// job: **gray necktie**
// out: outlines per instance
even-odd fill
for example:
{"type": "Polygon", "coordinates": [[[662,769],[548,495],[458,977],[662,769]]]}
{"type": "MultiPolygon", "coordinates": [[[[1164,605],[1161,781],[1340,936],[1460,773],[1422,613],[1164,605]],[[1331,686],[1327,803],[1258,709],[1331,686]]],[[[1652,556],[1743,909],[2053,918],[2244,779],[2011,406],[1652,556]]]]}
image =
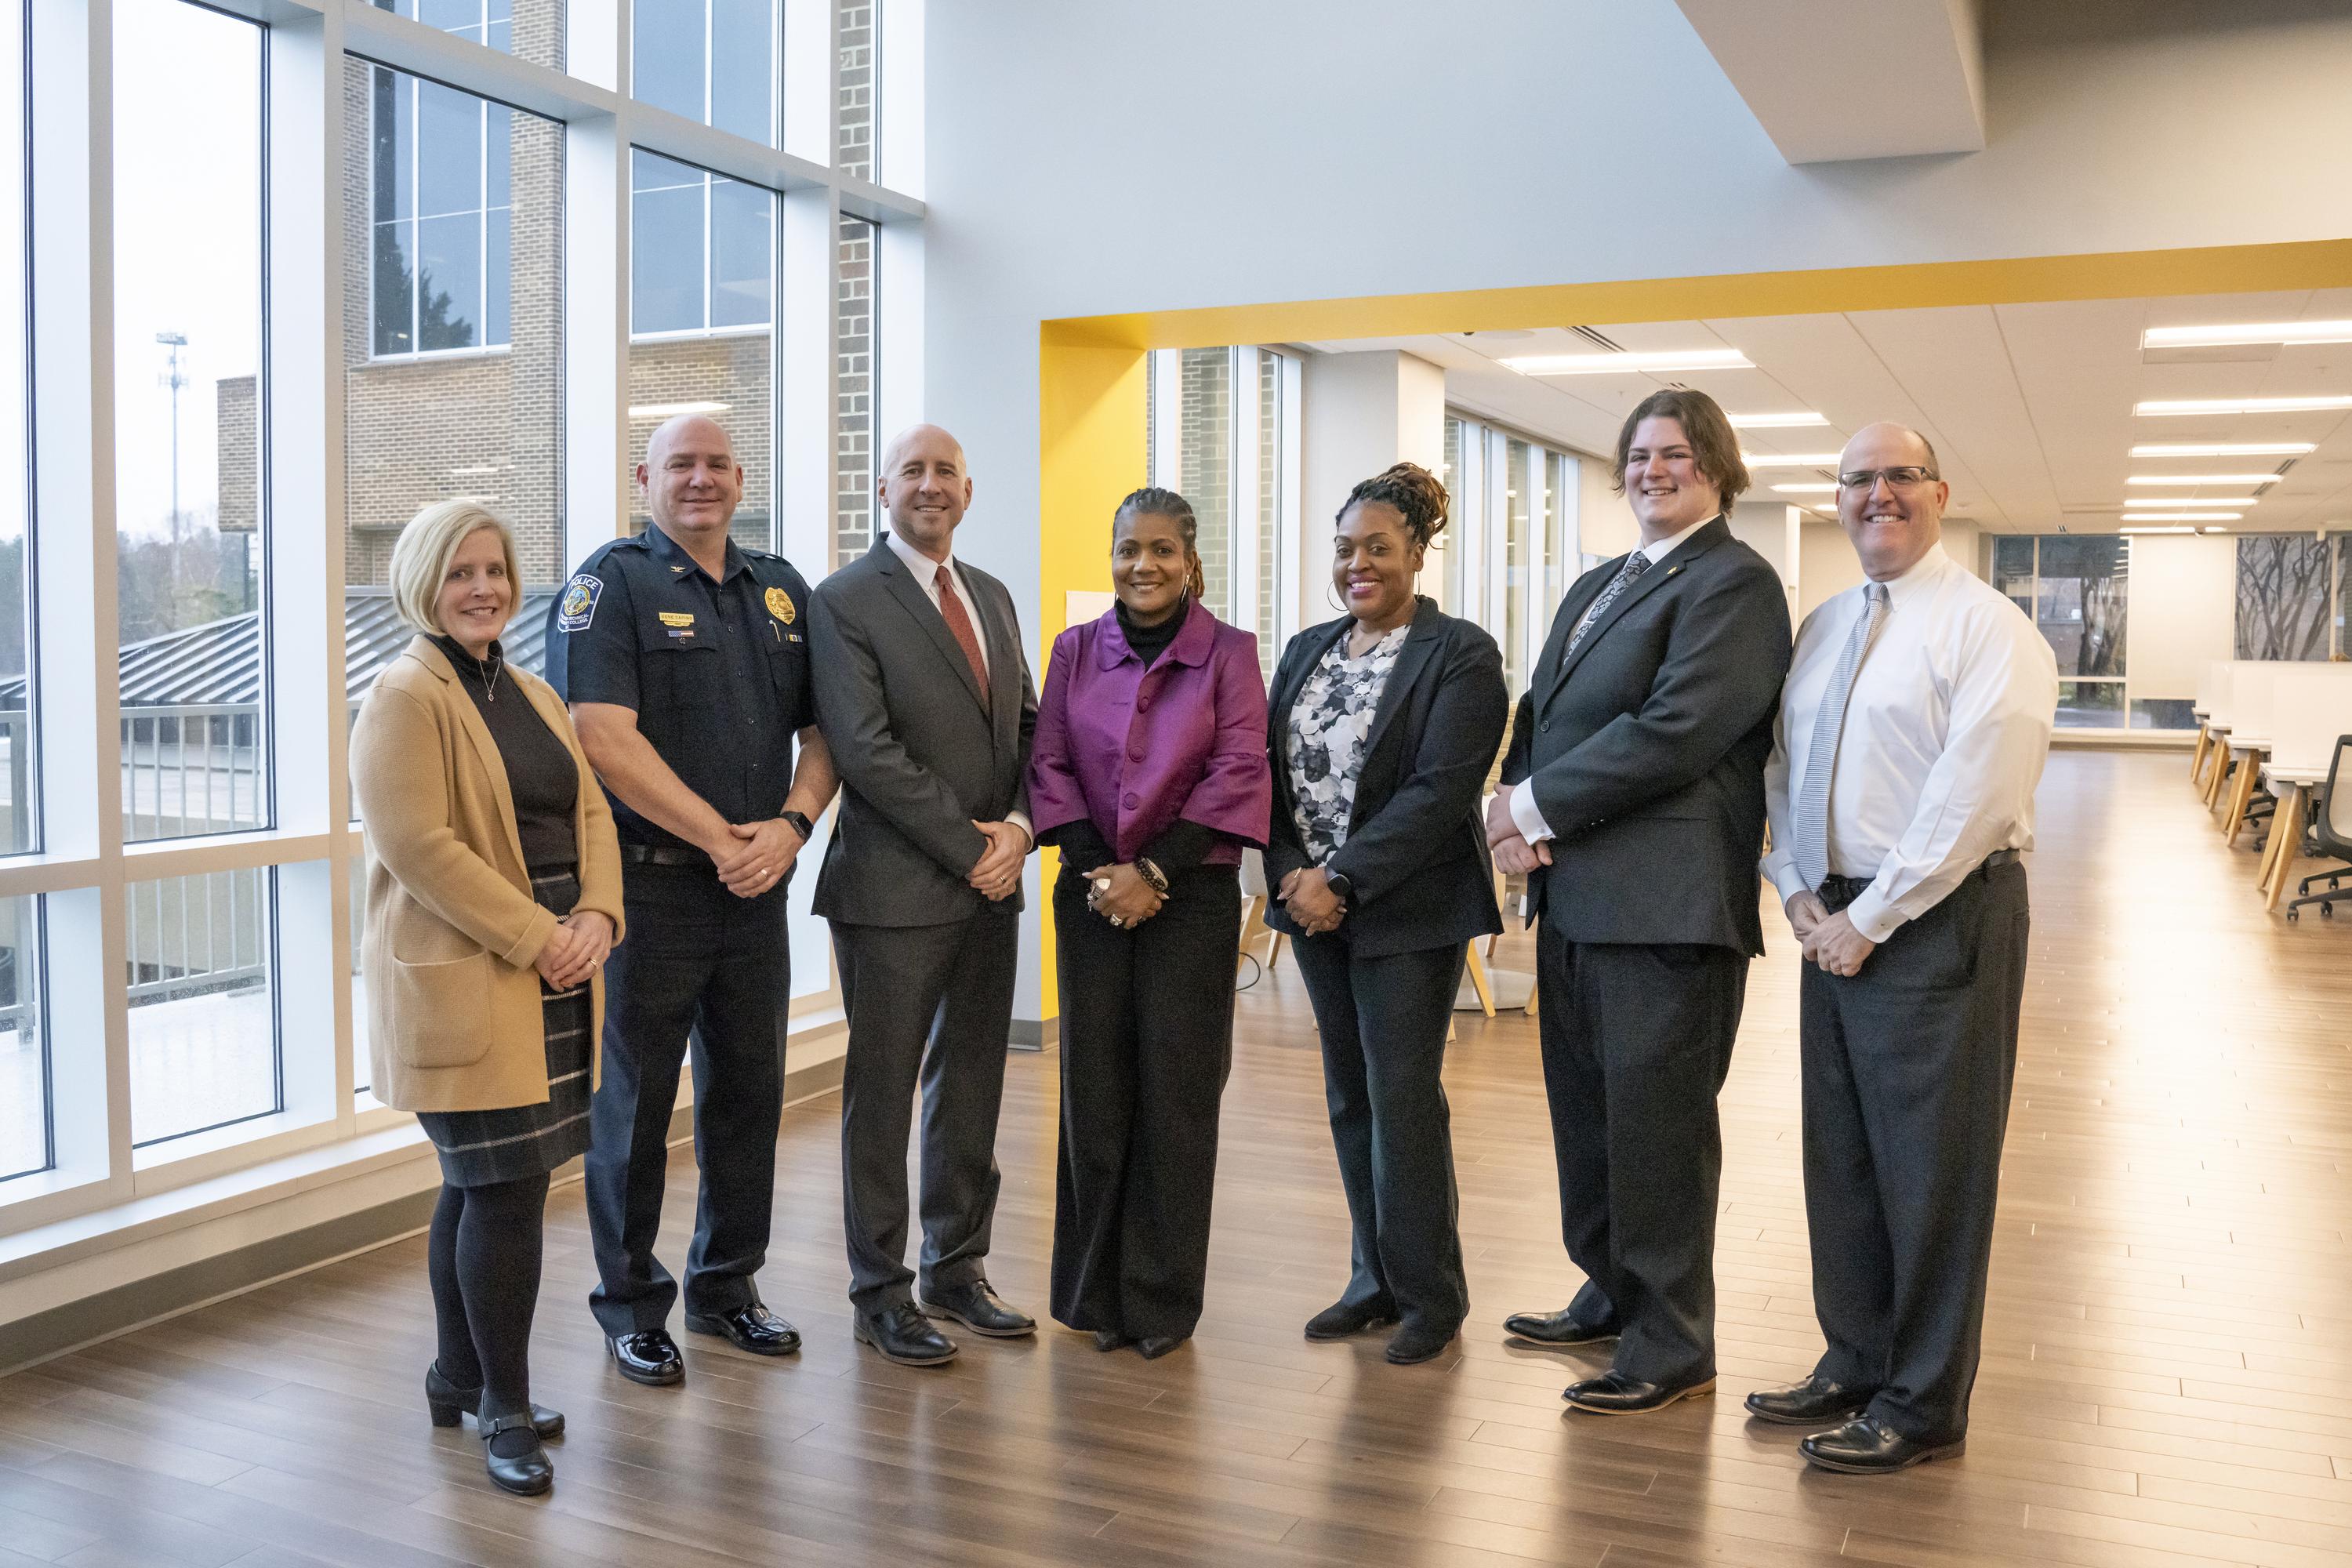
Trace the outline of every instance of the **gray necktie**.
{"type": "Polygon", "coordinates": [[[1594,601],[1573,631],[1563,655],[1563,661],[1572,656],[1591,628],[1622,594],[1653,564],[1646,552],[1637,550],[1630,555],[1619,573],[1594,601]]]}
{"type": "Polygon", "coordinates": [[[1804,780],[1794,820],[1794,847],[1799,870],[1808,889],[1818,889],[1828,872],[1828,828],[1831,789],[1848,703],[1857,674],[1885,619],[1890,605],[1888,589],[1874,582],[1865,584],[1865,612],[1856,621],[1834,672],[1823,690],[1815,715],[1804,780]]]}

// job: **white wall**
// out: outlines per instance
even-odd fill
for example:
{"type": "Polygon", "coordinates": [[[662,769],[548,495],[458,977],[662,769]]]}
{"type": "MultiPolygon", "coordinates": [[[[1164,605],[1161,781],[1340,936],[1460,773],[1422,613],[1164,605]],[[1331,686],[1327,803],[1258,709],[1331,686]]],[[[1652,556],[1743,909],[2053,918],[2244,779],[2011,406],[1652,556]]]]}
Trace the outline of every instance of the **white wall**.
{"type": "Polygon", "coordinates": [[[1819,605],[1834,595],[1864,581],[1864,574],[1851,542],[1841,526],[1832,522],[1805,521],[1801,526],[1799,587],[1794,615],[1798,625],[1819,605]]]}
{"type": "Polygon", "coordinates": [[[1579,549],[1580,553],[1604,560],[1631,552],[1639,542],[1639,524],[1626,498],[1613,488],[1610,459],[1606,457],[1583,458],[1579,464],[1579,549]]]}
{"type": "Polygon", "coordinates": [[[2134,698],[2192,698],[2207,662],[2231,658],[2234,637],[2236,541],[2232,537],[2145,535],[2133,538],[2130,555],[2126,670],[2134,698]]]}
{"type": "Polygon", "coordinates": [[[1443,370],[1428,362],[1395,350],[1311,356],[1303,364],[1301,393],[1302,525],[1299,531],[1300,561],[1289,574],[1298,593],[1297,626],[1313,626],[1337,615],[1331,595],[1329,523],[1355,484],[1404,459],[1440,471],[1444,461],[1444,388],[1443,370]]]}

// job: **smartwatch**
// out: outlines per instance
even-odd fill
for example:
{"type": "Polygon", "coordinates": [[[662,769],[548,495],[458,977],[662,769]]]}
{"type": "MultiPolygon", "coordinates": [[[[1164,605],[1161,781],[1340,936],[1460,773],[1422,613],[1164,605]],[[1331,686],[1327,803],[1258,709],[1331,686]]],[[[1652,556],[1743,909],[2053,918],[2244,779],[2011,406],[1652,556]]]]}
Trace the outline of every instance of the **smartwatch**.
{"type": "Polygon", "coordinates": [[[814,828],[811,820],[804,813],[795,810],[788,810],[779,813],[779,819],[792,826],[800,836],[804,843],[813,838],[814,828]]]}
{"type": "Polygon", "coordinates": [[[1327,885],[1333,893],[1343,901],[1351,900],[1353,894],[1352,879],[1344,873],[1327,871],[1327,885]]]}

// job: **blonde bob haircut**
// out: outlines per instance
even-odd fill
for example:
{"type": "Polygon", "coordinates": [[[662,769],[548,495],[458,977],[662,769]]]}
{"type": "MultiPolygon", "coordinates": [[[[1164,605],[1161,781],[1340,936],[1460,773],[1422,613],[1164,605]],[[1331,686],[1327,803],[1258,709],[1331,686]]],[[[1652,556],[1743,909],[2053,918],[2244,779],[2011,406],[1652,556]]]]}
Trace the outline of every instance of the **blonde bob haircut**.
{"type": "Polygon", "coordinates": [[[509,615],[520,607],[521,577],[512,533],[504,521],[474,501],[454,499],[428,505],[416,514],[397,536],[390,561],[390,583],[394,608],[404,622],[429,636],[442,635],[445,630],[436,621],[434,606],[453,559],[466,540],[482,529],[495,530],[500,542],[510,595],[509,615]]]}

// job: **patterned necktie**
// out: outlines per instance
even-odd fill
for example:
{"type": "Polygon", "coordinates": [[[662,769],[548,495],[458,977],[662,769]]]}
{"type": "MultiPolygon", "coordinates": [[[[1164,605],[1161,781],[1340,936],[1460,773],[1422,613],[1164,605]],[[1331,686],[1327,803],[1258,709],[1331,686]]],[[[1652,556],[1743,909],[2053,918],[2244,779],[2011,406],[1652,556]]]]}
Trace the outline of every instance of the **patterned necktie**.
{"type": "Polygon", "coordinates": [[[1604,588],[1575,628],[1563,655],[1563,662],[1574,654],[1590,629],[1622,593],[1654,563],[1645,552],[1637,550],[1629,556],[1619,573],[1604,588]]]}
{"type": "Polygon", "coordinates": [[[937,567],[935,581],[939,593],[940,613],[953,637],[962,649],[981,694],[983,709],[988,707],[989,680],[987,669],[975,629],[956,589],[952,574],[947,565],[941,564],[937,567]]]}
{"type": "Polygon", "coordinates": [[[1865,613],[1857,618],[1836,668],[1822,691],[1815,715],[1801,793],[1795,816],[1794,835],[1798,868],[1808,889],[1818,889],[1828,873],[1828,828],[1831,789],[1846,711],[1856,676],[1887,616],[1890,605],[1888,589],[1874,582],[1865,584],[1865,613]]]}

